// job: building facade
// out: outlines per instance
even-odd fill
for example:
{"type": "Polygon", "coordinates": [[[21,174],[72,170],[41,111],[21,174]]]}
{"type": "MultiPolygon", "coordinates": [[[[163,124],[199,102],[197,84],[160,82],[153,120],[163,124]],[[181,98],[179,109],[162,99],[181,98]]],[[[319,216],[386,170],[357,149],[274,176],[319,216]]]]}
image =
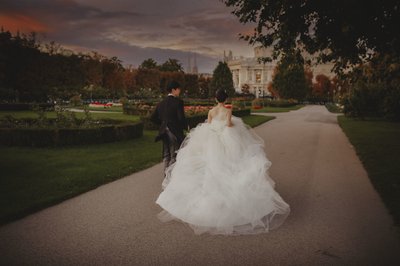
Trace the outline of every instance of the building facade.
{"type": "MultiPolygon", "coordinates": [[[[271,92],[267,89],[272,82],[274,70],[277,64],[277,61],[268,62],[264,63],[259,61],[260,58],[270,56],[271,52],[267,49],[262,47],[256,47],[254,50],[254,57],[250,58],[238,57],[234,57],[231,51],[229,51],[227,56],[224,51],[224,60],[228,65],[232,73],[233,82],[235,90],[240,93],[247,90],[249,93],[253,93],[256,97],[266,97],[271,96],[271,92]]],[[[315,80],[316,75],[323,74],[331,78],[333,77],[333,73],[330,71],[332,68],[332,64],[323,64],[311,68],[313,72],[313,79],[315,80]]]]}
{"type": "Polygon", "coordinates": [[[256,47],[254,50],[255,56],[251,58],[237,57],[233,57],[232,53],[230,50],[227,56],[224,52],[224,60],[228,65],[232,73],[234,87],[237,92],[242,92],[247,90],[248,92],[253,93],[257,97],[268,96],[272,96],[268,88],[268,84],[272,82],[272,76],[274,69],[276,65],[276,62],[269,62],[264,64],[263,62],[259,62],[259,58],[267,56],[267,52],[265,48],[256,47]]]}

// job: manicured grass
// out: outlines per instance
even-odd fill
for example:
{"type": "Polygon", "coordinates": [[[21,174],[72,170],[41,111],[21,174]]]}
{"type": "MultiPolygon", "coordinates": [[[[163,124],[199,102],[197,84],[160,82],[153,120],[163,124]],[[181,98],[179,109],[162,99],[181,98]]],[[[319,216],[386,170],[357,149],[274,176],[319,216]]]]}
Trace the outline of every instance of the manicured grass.
{"type": "Polygon", "coordinates": [[[384,202],[393,216],[395,221],[396,225],[400,225],[400,137],[400,123],[389,122],[380,120],[365,121],[339,116],[338,119],[340,125],[352,144],[355,148],[358,155],[368,173],[370,179],[375,188],[381,196],[384,202]]]}
{"type": "Polygon", "coordinates": [[[244,122],[245,123],[252,127],[255,127],[273,119],[275,119],[275,117],[271,116],[253,115],[248,116],[242,117],[242,118],[244,122]]]}
{"type": "MultiPolygon", "coordinates": [[[[136,122],[134,121],[139,121],[139,116],[129,115],[128,115],[121,113],[98,113],[90,112],[91,117],[95,119],[113,119],[131,121],[136,122]]],[[[17,119],[24,118],[37,118],[38,114],[32,111],[0,111],[0,119],[8,115],[10,115],[17,119]]],[[[46,117],[51,118],[56,118],[56,113],[54,112],[46,112],[46,117]]],[[[82,118],[86,115],[82,112],[74,112],[77,118],[82,118]]]]}
{"type": "MultiPolygon", "coordinates": [[[[153,142],[157,131],[144,131],[144,137],[128,141],[94,145],[74,146],[59,148],[2,147],[0,145],[0,168],[2,172],[0,179],[0,224],[5,223],[23,217],[28,214],[52,205],[95,188],[99,186],[151,166],[161,161],[161,144],[153,142]]],[[[253,127],[274,118],[263,116],[247,116],[243,118],[244,122],[253,127]]],[[[19,113],[22,118],[32,113],[19,113]]]]}
{"type": "Polygon", "coordinates": [[[127,141],[95,145],[75,146],[60,148],[0,147],[0,168],[2,172],[0,180],[0,223],[15,219],[30,213],[92,189],[98,186],[154,165],[161,161],[161,144],[154,142],[156,131],[145,131],[143,138],[127,141]]]}
{"type": "Polygon", "coordinates": [[[266,107],[259,109],[252,109],[252,112],[257,113],[261,113],[259,112],[266,113],[271,113],[288,112],[293,110],[297,110],[305,106],[303,105],[295,105],[297,106],[285,107],[266,107]]]}

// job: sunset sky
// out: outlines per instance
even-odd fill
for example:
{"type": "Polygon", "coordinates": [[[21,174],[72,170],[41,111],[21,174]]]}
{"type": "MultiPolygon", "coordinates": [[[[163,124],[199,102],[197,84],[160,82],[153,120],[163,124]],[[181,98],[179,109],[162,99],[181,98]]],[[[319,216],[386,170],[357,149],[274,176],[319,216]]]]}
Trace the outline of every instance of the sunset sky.
{"type": "Polygon", "coordinates": [[[218,61],[222,59],[224,50],[232,50],[234,55],[248,57],[253,55],[253,48],[244,41],[237,38],[239,33],[251,32],[253,27],[249,25],[241,25],[236,17],[230,13],[231,9],[227,7],[219,0],[112,0],[0,0],[0,26],[7,30],[26,32],[34,31],[39,33],[40,39],[44,42],[55,41],[66,48],[82,52],[95,51],[107,56],[117,56],[122,60],[124,65],[132,64],[136,68],[144,59],[153,58],[160,64],[170,58],[176,58],[181,62],[186,70],[189,53],[196,53],[199,72],[206,72],[211,73],[218,61]]]}

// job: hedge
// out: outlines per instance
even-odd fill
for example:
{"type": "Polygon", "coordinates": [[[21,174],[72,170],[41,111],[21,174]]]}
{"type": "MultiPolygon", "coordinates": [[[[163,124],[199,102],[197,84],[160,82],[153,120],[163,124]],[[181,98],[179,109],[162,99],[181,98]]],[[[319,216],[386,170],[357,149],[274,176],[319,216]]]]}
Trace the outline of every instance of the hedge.
{"type": "MultiPolygon", "coordinates": [[[[208,115],[206,114],[202,114],[198,115],[186,117],[187,122],[190,128],[193,128],[197,126],[197,124],[204,122],[207,119],[208,115]]],[[[155,130],[159,128],[159,126],[151,122],[149,117],[147,116],[145,117],[141,117],[141,120],[144,124],[144,128],[150,130],[155,130]]],[[[241,117],[246,116],[251,114],[251,109],[244,109],[240,110],[233,110],[232,114],[235,116],[241,117]]]]}
{"type": "Polygon", "coordinates": [[[0,103],[0,110],[5,111],[18,111],[29,110],[33,110],[35,106],[39,106],[37,107],[48,110],[54,110],[54,104],[52,103],[36,103],[38,104],[30,103],[0,103]]]}
{"type": "Polygon", "coordinates": [[[132,123],[128,123],[120,121],[120,124],[100,126],[93,128],[30,128],[0,128],[0,144],[8,146],[32,146],[37,147],[74,145],[81,144],[91,144],[111,142],[142,137],[144,124],[140,122],[132,123]]]}

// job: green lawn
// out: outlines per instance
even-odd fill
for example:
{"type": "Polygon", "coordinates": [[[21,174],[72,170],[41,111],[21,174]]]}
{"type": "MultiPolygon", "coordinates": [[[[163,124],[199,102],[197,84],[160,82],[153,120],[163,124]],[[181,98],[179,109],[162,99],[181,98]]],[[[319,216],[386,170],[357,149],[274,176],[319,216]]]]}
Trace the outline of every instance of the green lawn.
{"type": "Polygon", "coordinates": [[[149,167],[160,162],[161,144],[154,142],[156,131],[145,131],[143,138],[126,141],[96,145],[75,146],[60,148],[0,147],[0,166],[2,173],[0,180],[0,222],[2,223],[25,215],[36,210],[46,207],[94,188],[100,185],[149,167]]]}
{"type": "Polygon", "coordinates": [[[372,183],[382,198],[394,218],[396,225],[400,225],[400,123],[389,122],[379,120],[365,121],[348,118],[340,115],[338,119],[340,125],[352,144],[355,148],[359,157],[367,171],[372,183]]]}
{"type": "Polygon", "coordinates": [[[275,117],[271,116],[253,115],[248,116],[242,117],[242,118],[244,122],[245,123],[252,127],[255,127],[273,119],[275,119],[275,117]]]}
{"type": "Polygon", "coordinates": [[[297,110],[305,106],[303,105],[295,105],[297,106],[285,107],[266,107],[259,109],[252,109],[252,112],[257,113],[271,113],[288,112],[293,110],[297,110]]]}
{"type": "MultiPolygon", "coordinates": [[[[101,107],[88,107],[87,106],[88,110],[93,111],[102,111],[119,112],[123,112],[123,107],[121,106],[114,106],[105,108],[101,107]]],[[[82,107],[79,107],[75,109],[79,109],[83,110],[83,108],[82,107]]]]}
{"type": "MultiPolygon", "coordinates": [[[[59,148],[4,147],[0,147],[0,168],[2,172],[0,179],[0,224],[17,219],[35,211],[39,210],[97,187],[101,185],[149,167],[161,161],[161,144],[153,142],[157,131],[149,131],[145,130],[143,138],[126,141],[94,145],[74,146],[59,148]]],[[[248,116],[242,119],[253,127],[274,118],[262,116],[248,116]]],[[[25,117],[33,114],[25,112],[17,114],[21,117],[25,117]]]]}

